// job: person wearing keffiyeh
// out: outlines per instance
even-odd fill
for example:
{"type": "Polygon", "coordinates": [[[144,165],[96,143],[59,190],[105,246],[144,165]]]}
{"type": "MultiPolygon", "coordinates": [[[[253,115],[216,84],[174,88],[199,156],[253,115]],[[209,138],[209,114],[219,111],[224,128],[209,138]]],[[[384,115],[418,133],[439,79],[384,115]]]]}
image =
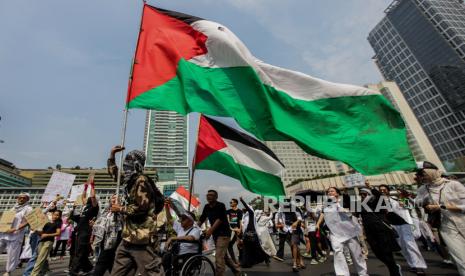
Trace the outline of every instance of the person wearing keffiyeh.
{"type": "MultiPolygon", "coordinates": [[[[159,255],[159,244],[157,240],[155,219],[157,214],[163,209],[164,201],[163,196],[155,185],[157,178],[153,179],[143,173],[145,162],[145,154],[141,151],[135,150],[130,152],[125,156],[121,175],[123,180],[122,182],[124,190],[123,195],[123,204],[115,204],[111,206],[111,211],[122,215],[123,219],[122,241],[117,250],[113,269],[111,274],[120,276],[135,275],[164,275],[161,259],[159,255]]],[[[120,146],[115,146],[111,151],[110,157],[108,160],[108,173],[116,180],[119,172],[115,162],[115,154],[125,149],[120,146]]]]}

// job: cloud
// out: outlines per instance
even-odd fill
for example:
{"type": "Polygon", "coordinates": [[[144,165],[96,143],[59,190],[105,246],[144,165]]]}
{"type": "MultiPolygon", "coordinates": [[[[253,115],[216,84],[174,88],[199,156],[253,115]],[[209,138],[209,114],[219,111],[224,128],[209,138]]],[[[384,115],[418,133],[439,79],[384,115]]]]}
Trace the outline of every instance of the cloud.
{"type": "Polygon", "coordinates": [[[337,82],[345,82],[359,84],[378,81],[381,77],[371,59],[373,53],[366,40],[369,30],[384,16],[383,11],[388,4],[388,0],[378,1],[371,0],[335,1],[305,1],[249,0],[229,0],[229,4],[250,15],[255,16],[257,21],[277,39],[287,44],[292,50],[296,51],[307,67],[302,69],[318,77],[337,82]]]}

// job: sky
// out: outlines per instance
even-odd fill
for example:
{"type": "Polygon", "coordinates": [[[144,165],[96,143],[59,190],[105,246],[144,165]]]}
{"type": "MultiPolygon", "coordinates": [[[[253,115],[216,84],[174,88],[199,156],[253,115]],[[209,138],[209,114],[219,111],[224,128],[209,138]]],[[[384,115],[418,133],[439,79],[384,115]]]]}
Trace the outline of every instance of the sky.
{"type": "MultiPolygon", "coordinates": [[[[0,125],[0,157],[14,163],[18,168],[45,168],[59,164],[65,167],[75,166],[101,168],[105,167],[109,149],[120,142],[123,111],[128,78],[139,26],[142,1],[132,0],[85,0],[79,1],[45,0],[41,1],[24,0],[20,1],[0,1],[0,125]]],[[[379,82],[382,78],[371,59],[374,54],[366,39],[369,32],[384,15],[383,11],[391,2],[385,0],[150,0],[146,3],[159,7],[179,11],[221,23],[233,31],[248,47],[255,56],[267,63],[298,71],[330,81],[362,85],[379,82]]],[[[226,201],[230,195],[252,197],[232,179],[213,172],[197,171],[195,177],[195,192],[199,193],[213,187],[220,191],[220,199],[226,201]]],[[[128,149],[142,148],[145,117],[145,110],[130,110],[126,144],[128,149]]],[[[196,115],[190,118],[190,149],[195,145],[196,115]]]]}

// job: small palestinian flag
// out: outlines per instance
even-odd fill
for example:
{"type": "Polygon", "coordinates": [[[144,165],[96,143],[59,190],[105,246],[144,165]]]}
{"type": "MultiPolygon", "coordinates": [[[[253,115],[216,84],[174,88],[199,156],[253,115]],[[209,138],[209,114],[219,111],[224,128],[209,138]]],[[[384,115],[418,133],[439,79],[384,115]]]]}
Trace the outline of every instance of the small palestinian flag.
{"type": "Polygon", "coordinates": [[[242,184],[244,188],[254,193],[267,196],[278,197],[286,194],[281,180],[281,176],[284,170],[284,166],[272,151],[261,142],[250,136],[205,116],[201,116],[200,118],[195,161],[195,168],[201,170],[212,170],[226,175],[236,179],[242,184]]]}
{"type": "Polygon", "coordinates": [[[308,75],[268,64],[254,57],[236,35],[223,25],[193,16],[144,5],[142,22],[135,55],[132,78],[129,86],[126,104],[128,108],[138,108],[175,111],[181,114],[196,112],[208,115],[233,118],[242,128],[262,141],[294,141],[307,153],[327,159],[343,161],[361,173],[367,175],[377,174],[397,170],[409,170],[415,168],[415,163],[407,142],[405,125],[399,113],[379,92],[362,87],[328,82],[308,75]]]}
{"type": "Polygon", "coordinates": [[[191,200],[191,204],[190,211],[197,211],[200,206],[200,202],[198,198],[194,196],[191,196],[189,192],[184,186],[181,186],[177,188],[175,192],[173,192],[170,196],[170,198],[175,199],[180,202],[180,203],[185,210],[188,210],[189,204],[189,200],[191,200]]]}

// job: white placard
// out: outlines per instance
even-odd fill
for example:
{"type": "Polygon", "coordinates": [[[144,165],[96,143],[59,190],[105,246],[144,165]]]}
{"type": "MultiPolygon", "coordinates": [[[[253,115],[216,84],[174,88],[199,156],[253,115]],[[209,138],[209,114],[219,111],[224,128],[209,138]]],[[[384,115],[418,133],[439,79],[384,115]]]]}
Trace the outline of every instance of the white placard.
{"type": "Polygon", "coordinates": [[[365,176],[359,173],[354,174],[346,175],[344,178],[345,183],[346,187],[352,187],[365,186],[365,176]]]}
{"type": "Polygon", "coordinates": [[[82,185],[76,185],[72,186],[70,195],[68,199],[69,202],[74,202],[76,201],[78,197],[82,196],[83,192],[84,192],[84,188],[85,184],[80,184],[82,185]]]}
{"type": "Polygon", "coordinates": [[[72,186],[76,176],[72,174],[65,173],[56,171],[54,171],[52,175],[46,188],[41,201],[44,202],[49,202],[55,199],[59,195],[65,198],[67,198],[72,186]]]}

